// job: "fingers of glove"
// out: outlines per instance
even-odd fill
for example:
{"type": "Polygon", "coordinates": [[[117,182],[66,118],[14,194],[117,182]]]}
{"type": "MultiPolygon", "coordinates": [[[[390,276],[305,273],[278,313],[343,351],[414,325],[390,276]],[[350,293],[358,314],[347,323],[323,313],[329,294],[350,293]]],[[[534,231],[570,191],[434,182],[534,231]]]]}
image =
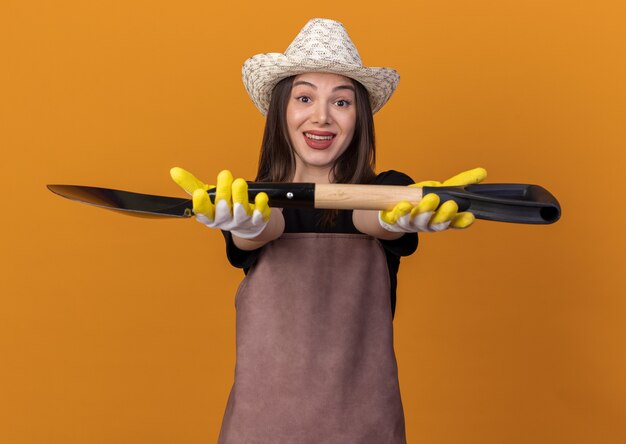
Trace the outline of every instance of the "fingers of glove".
{"type": "Polygon", "coordinates": [[[395,224],[397,220],[401,217],[410,213],[413,206],[407,201],[402,201],[395,206],[392,210],[385,211],[381,211],[379,215],[380,219],[385,222],[389,224],[395,224]]]}
{"type": "Polygon", "coordinates": [[[232,198],[233,204],[239,204],[245,209],[248,216],[251,216],[254,209],[253,205],[249,204],[248,195],[248,184],[244,179],[238,178],[232,182],[232,198]]]}
{"type": "Polygon", "coordinates": [[[486,169],[478,167],[458,174],[442,182],[436,181],[422,181],[409,186],[429,187],[450,186],[461,186],[479,183],[487,177],[486,169]]]}
{"type": "Polygon", "coordinates": [[[215,211],[215,218],[214,223],[210,226],[227,231],[230,231],[242,238],[249,238],[256,237],[264,228],[268,220],[264,220],[262,212],[257,209],[253,210],[252,214],[249,213],[250,208],[247,202],[242,203],[238,202],[233,203],[232,211],[227,205],[226,200],[222,200],[217,203],[215,211]]]}
{"type": "Polygon", "coordinates": [[[411,210],[411,219],[423,213],[428,212],[432,212],[439,206],[440,200],[439,196],[433,193],[429,193],[423,197],[421,201],[411,210]]]}
{"type": "Polygon", "coordinates": [[[411,210],[409,217],[407,221],[402,220],[398,222],[402,227],[406,224],[408,229],[410,227],[412,232],[421,231],[430,231],[429,227],[429,223],[432,216],[437,207],[439,206],[440,200],[439,196],[433,193],[429,193],[423,197],[421,201],[411,210]]]}
{"type": "Polygon", "coordinates": [[[487,174],[486,170],[483,168],[475,168],[470,170],[460,173],[450,178],[443,182],[442,186],[459,186],[466,185],[475,184],[479,183],[486,178],[487,174]]]}
{"type": "Polygon", "coordinates": [[[211,223],[215,218],[215,207],[211,201],[208,194],[205,190],[201,188],[197,188],[193,193],[193,210],[196,215],[197,220],[206,225],[211,223]]]}
{"type": "Polygon", "coordinates": [[[432,181],[422,181],[408,186],[421,187],[435,187],[442,186],[442,183],[438,181],[434,181],[430,180],[432,181]]]}
{"type": "Polygon", "coordinates": [[[248,225],[251,218],[252,213],[250,210],[248,202],[247,201],[243,203],[237,202],[234,203],[232,211],[232,223],[227,227],[230,229],[235,229],[238,227],[243,227],[248,225]]]}
{"type": "Polygon", "coordinates": [[[467,228],[473,224],[475,220],[474,214],[470,212],[460,212],[453,218],[450,224],[450,228],[461,229],[467,228]]]}
{"type": "Polygon", "coordinates": [[[198,204],[202,203],[204,206],[198,206],[198,211],[196,211],[196,205],[194,200],[194,211],[198,220],[208,226],[214,228],[227,229],[233,224],[233,205],[232,198],[233,178],[232,173],[228,170],[223,170],[218,174],[215,198],[215,204],[212,204],[206,192],[204,192],[205,197],[200,197],[200,193],[194,193],[194,196],[198,195],[198,204]],[[208,208],[212,209],[207,212],[208,208]]]}
{"type": "Polygon", "coordinates": [[[408,216],[400,218],[397,223],[408,231],[414,232],[425,231],[432,231],[431,224],[431,220],[440,202],[440,197],[432,192],[423,197],[421,201],[413,208],[408,216]]]}
{"type": "Polygon", "coordinates": [[[215,218],[208,226],[226,231],[232,231],[238,229],[244,230],[251,227],[251,218],[248,214],[244,205],[237,203],[234,204],[232,210],[228,206],[226,200],[220,200],[215,207],[215,218]]]}
{"type": "Polygon", "coordinates": [[[235,203],[233,211],[233,220],[231,225],[226,228],[234,234],[242,238],[253,238],[259,235],[263,230],[267,224],[269,217],[265,220],[264,220],[262,212],[257,209],[253,210],[252,216],[248,215],[245,206],[239,203],[235,203]]]}
{"type": "MultiPolygon", "coordinates": [[[[232,193],[233,177],[232,173],[228,170],[223,170],[218,174],[217,181],[215,199],[216,208],[221,201],[226,202],[227,207],[228,205],[229,213],[232,206],[232,193]]],[[[216,216],[217,218],[217,211],[216,216]]]]}
{"type": "Polygon", "coordinates": [[[189,194],[192,195],[196,189],[202,189],[206,191],[210,187],[198,179],[192,174],[185,170],[179,167],[175,167],[170,170],[170,175],[175,182],[189,194]]]}
{"type": "Polygon", "coordinates": [[[211,227],[219,228],[225,230],[229,230],[230,224],[232,224],[234,218],[233,213],[232,203],[224,199],[217,201],[216,197],[215,210],[215,214],[214,221],[211,227]]]}
{"type": "Polygon", "coordinates": [[[257,194],[255,198],[253,219],[260,216],[263,222],[267,222],[269,220],[271,213],[271,209],[268,204],[269,200],[268,195],[264,192],[262,192],[257,194]]]}
{"type": "Polygon", "coordinates": [[[452,200],[448,200],[439,206],[439,208],[435,212],[430,221],[429,228],[432,231],[442,231],[448,228],[452,220],[456,215],[458,211],[458,205],[452,200]]]}
{"type": "Polygon", "coordinates": [[[435,211],[425,211],[412,217],[411,224],[414,229],[413,231],[422,232],[432,231],[430,227],[429,228],[430,221],[435,211]]]}

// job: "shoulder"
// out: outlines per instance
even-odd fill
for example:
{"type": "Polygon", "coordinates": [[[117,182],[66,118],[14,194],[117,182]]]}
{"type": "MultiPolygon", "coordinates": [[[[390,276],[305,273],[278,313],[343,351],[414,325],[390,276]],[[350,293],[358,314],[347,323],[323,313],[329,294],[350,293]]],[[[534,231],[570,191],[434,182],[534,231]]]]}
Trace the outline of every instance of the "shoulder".
{"type": "Polygon", "coordinates": [[[372,182],[372,184],[397,185],[410,185],[415,183],[411,177],[404,173],[394,170],[390,170],[379,173],[372,182]]]}

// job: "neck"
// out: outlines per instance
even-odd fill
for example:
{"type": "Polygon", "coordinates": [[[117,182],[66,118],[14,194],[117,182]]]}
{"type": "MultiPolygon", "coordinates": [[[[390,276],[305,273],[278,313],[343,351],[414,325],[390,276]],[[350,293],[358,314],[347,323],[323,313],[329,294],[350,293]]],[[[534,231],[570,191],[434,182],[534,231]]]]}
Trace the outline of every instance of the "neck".
{"type": "Polygon", "coordinates": [[[302,169],[296,168],[296,170],[292,180],[294,182],[319,183],[331,183],[331,172],[329,168],[312,168],[302,169]]]}

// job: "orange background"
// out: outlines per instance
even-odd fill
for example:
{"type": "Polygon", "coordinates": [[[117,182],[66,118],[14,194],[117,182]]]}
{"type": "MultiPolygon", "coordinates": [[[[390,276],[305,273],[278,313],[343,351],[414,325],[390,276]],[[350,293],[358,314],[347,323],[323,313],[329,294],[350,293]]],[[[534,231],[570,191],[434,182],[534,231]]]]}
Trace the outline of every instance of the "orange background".
{"type": "Polygon", "coordinates": [[[409,443],[626,443],[626,318],[622,190],[626,135],[626,9],[623,1],[505,1],[307,2],[111,1],[104,2],[3,0],[0,6],[0,136],[3,168],[1,177],[0,350],[0,443],[215,443],[234,372],[234,293],[243,273],[227,264],[221,235],[189,220],[153,221],[128,217],[59,199],[44,188],[46,183],[73,183],[183,196],[169,178],[169,168],[178,164],[209,180],[225,167],[248,179],[254,176],[263,122],[240,82],[240,66],[247,57],[260,52],[282,52],[309,18],[319,16],[343,21],[368,66],[394,66],[402,75],[400,86],[387,106],[376,117],[380,170],[399,168],[417,180],[442,179],[464,169],[481,165],[491,173],[487,181],[539,183],[554,192],[563,206],[563,220],[548,227],[479,222],[469,231],[422,235],[418,253],[402,261],[394,334],[409,443]]]}

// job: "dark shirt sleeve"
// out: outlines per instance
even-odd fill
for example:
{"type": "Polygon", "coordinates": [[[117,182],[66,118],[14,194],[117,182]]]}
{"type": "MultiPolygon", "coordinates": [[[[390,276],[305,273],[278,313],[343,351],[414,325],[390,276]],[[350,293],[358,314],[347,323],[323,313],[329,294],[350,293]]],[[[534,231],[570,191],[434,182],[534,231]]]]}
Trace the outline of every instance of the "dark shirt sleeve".
{"type": "Polygon", "coordinates": [[[230,232],[228,231],[222,231],[226,244],[226,251],[227,257],[232,266],[239,268],[243,268],[245,273],[247,274],[248,269],[254,264],[261,250],[261,248],[254,250],[241,250],[235,245],[230,232]]]}

